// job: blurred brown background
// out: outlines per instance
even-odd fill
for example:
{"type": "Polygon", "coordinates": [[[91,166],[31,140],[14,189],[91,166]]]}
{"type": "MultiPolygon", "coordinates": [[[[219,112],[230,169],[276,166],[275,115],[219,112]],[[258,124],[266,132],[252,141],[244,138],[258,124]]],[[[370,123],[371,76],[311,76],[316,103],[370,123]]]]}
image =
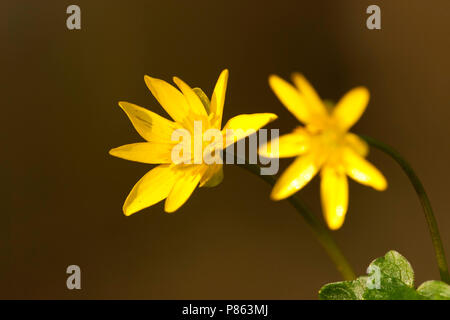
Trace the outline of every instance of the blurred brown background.
{"type": "MultiPolygon", "coordinates": [[[[353,131],[374,136],[398,148],[414,166],[426,187],[437,215],[446,249],[450,255],[449,146],[450,89],[449,1],[397,0],[393,1],[206,1],[28,1],[2,1],[0,9],[2,44],[2,124],[1,189],[3,208],[1,218],[1,298],[200,299],[315,299],[319,288],[325,283],[340,280],[340,276],[302,219],[286,201],[276,203],[269,200],[269,186],[236,166],[226,166],[224,182],[216,188],[197,190],[187,204],[174,214],[164,214],[162,203],[129,217],[122,215],[122,202],[135,183],[150,167],[108,156],[109,148],[141,140],[117,104],[121,99],[133,102],[166,115],[143,83],[144,74],[168,80],[175,74],[193,86],[200,86],[210,95],[220,70],[230,68],[230,78],[225,107],[225,120],[239,113],[276,112],[280,117],[271,127],[280,127],[283,134],[298,124],[269,89],[266,79],[271,72],[287,78],[293,71],[303,71],[324,98],[337,99],[353,86],[366,85],[372,94],[370,106],[353,131]],[[69,32],[66,27],[66,7],[71,4],[80,5],[82,14],[82,30],[69,32]],[[65,269],[70,264],[80,265],[82,272],[82,290],[67,291],[65,269]],[[381,7],[382,31],[366,30],[366,7],[376,3],[381,7]]],[[[386,192],[380,193],[351,182],[350,207],[345,226],[334,235],[358,273],[363,274],[370,261],[393,248],[406,256],[414,267],[418,283],[439,277],[433,251],[421,207],[409,182],[396,164],[379,151],[373,150],[368,158],[386,174],[390,184],[386,192]]],[[[319,185],[316,179],[300,193],[320,216],[319,185]]],[[[281,162],[283,169],[291,160],[281,162]]]]}

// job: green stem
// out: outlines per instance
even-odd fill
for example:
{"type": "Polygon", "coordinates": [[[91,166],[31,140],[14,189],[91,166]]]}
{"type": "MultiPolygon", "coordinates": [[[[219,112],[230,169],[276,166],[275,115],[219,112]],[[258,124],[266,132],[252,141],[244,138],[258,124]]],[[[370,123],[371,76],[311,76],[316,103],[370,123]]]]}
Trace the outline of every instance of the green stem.
{"type": "Polygon", "coordinates": [[[421,202],[433,244],[441,278],[445,282],[450,284],[450,277],[446,260],[444,249],[440,235],[437,222],[432,209],[430,201],[420,180],[408,162],[395,150],[391,147],[368,136],[360,135],[360,137],[366,141],[370,145],[384,152],[393,158],[400,166],[404,171],[410,180],[421,202]]]}
{"type": "MultiPolygon", "coordinates": [[[[288,198],[288,200],[293,207],[300,213],[311,228],[320,244],[321,244],[345,280],[352,280],[356,278],[354,271],[326,227],[324,226],[303,202],[298,195],[294,195],[288,198]]],[[[273,176],[260,174],[260,167],[255,164],[237,164],[241,167],[261,178],[272,186],[274,185],[276,180],[273,176]]]]}

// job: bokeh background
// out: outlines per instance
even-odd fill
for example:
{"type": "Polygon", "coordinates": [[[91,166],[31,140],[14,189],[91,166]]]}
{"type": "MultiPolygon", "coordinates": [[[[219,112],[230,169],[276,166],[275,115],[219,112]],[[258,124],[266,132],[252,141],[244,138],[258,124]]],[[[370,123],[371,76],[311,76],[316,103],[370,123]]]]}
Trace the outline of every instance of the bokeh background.
{"type": "MultiPolygon", "coordinates": [[[[323,97],[336,100],[353,86],[366,85],[371,91],[370,106],[353,131],[373,136],[398,148],[410,161],[422,179],[434,206],[446,249],[450,254],[449,147],[450,89],[449,1],[398,0],[394,1],[191,1],[39,1],[7,0],[0,4],[2,47],[1,186],[2,204],[0,246],[1,254],[0,297],[11,299],[223,299],[315,299],[319,288],[325,283],[340,280],[340,276],[298,213],[285,201],[276,203],[269,200],[270,186],[236,166],[226,166],[224,183],[213,189],[199,189],[176,214],[164,214],[162,203],[129,217],[122,215],[122,204],[135,182],[149,170],[149,166],[117,159],[107,155],[110,148],[141,140],[116,103],[123,99],[166,115],[143,83],[144,74],[168,80],[175,74],[194,86],[200,86],[210,95],[220,71],[229,67],[230,75],[224,115],[225,120],[239,113],[276,112],[280,118],[270,126],[288,133],[298,122],[281,104],[268,87],[267,78],[272,72],[286,78],[294,71],[303,71],[323,97]],[[71,4],[80,5],[82,14],[82,30],[69,32],[66,27],[66,7],[71,4]],[[72,264],[80,265],[82,273],[82,290],[69,291],[66,287],[66,267],[72,264]],[[382,30],[366,30],[366,7],[377,3],[381,8],[382,30]]],[[[351,182],[350,206],[345,226],[334,235],[358,273],[363,275],[370,261],[393,248],[406,256],[414,267],[418,283],[439,277],[433,251],[421,207],[408,180],[393,160],[375,149],[368,158],[383,171],[389,180],[389,189],[381,193],[351,182]]],[[[300,192],[321,219],[318,179],[300,192]]],[[[281,161],[282,170],[292,160],[281,161]]]]}

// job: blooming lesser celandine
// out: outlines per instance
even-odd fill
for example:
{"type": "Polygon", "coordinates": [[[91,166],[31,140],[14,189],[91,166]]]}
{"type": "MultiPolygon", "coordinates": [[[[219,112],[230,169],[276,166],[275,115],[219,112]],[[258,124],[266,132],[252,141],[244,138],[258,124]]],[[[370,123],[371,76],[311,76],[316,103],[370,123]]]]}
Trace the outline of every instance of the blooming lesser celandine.
{"type": "Polygon", "coordinates": [[[344,221],[348,206],[348,186],[347,175],[356,181],[380,191],[387,188],[387,182],[383,174],[365,159],[368,152],[368,145],[362,139],[348,131],[359,119],[363,113],[369,101],[369,91],[363,87],[354,88],[342,97],[335,107],[329,108],[320,98],[314,89],[301,74],[295,73],[292,77],[295,87],[279,77],[274,75],[269,77],[269,84],[279,99],[296,118],[306,126],[298,126],[293,132],[279,137],[277,151],[271,150],[271,141],[259,149],[260,154],[267,157],[298,157],[283,173],[274,186],[270,196],[274,200],[279,200],[287,198],[302,188],[320,171],[321,175],[321,201],[325,219],[330,229],[334,230],[340,228],[344,221]]]}
{"type": "MultiPolygon", "coordinates": [[[[137,131],[146,141],[126,145],[110,150],[110,154],[120,158],[150,164],[159,164],[140,179],[135,185],[125,201],[123,208],[125,215],[130,215],[165,199],[165,212],[172,212],[176,210],[186,202],[197,186],[214,186],[220,183],[223,177],[223,165],[217,162],[208,164],[203,161],[184,161],[180,163],[173,160],[174,151],[180,144],[174,137],[181,137],[173,133],[188,132],[194,146],[200,141],[201,151],[207,146],[214,145],[214,150],[220,151],[231,143],[229,138],[219,144],[211,137],[206,137],[206,132],[211,129],[221,130],[222,117],[228,78],[228,70],[224,70],[220,75],[217,82],[210,102],[200,89],[193,89],[180,79],[174,76],[173,80],[180,90],[162,80],[145,76],[145,82],[153,95],[174,121],[162,117],[146,109],[127,102],[119,102],[119,106],[124,110],[137,131]]],[[[230,119],[221,131],[223,138],[227,138],[226,134],[233,130],[237,130],[242,133],[231,140],[233,142],[243,138],[253,130],[256,131],[277,117],[274,113],[259,113],[257,114],[243,114],[230,119]]],[[[189,157],[194,157],[196,152],[188,153],[189,157]]]]}

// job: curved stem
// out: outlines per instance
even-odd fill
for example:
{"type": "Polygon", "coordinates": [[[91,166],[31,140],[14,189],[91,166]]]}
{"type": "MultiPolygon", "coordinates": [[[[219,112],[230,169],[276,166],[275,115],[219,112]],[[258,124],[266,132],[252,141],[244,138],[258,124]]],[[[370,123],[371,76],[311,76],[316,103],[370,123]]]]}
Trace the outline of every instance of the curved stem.
{"type": "MultiPolygon", "coordinates": [[[[325,227],[296,194],[287,199],[290,203],[303,217],[312,230],[320,244],[321,244],[345,280],[352,280],[356,278],[354,271],[326,227],[325,227]]],[[[236,164],[239,166],[256,175],[268,183],[272,186],[274,185],[276,180],[273,176],[265,175],[260,175],[260,167],[255,164],[236,164]]]]}
{"type": "Polygon", "coordinates": [[[430,201],[420,180],[408,162],[395,150],[391,147],[368,136],[360,135],[360,137],[366,141],[370,145],[384,152],[393,158],[402,168],[410,180],[419,198],[422,205],[434,248],[437,261],[441,278],[445,283],[450,283],[450,277],[446,260],[444,249],[440,235],[437,222],[432,209],[430,201]]]}

